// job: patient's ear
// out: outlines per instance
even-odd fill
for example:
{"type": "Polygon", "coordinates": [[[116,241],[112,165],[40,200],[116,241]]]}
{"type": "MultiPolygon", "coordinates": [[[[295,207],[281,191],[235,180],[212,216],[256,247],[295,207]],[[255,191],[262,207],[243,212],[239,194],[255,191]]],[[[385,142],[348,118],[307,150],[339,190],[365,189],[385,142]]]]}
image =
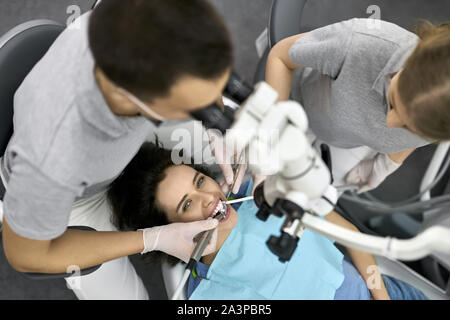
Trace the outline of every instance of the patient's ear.
{"type": "Polygon", "coordinates": [[[154,208],[158,210],[161,213],[159,214],[163,214],[165,218],[165,222],[164,220],[159,221],[159,224],[169,224],[173,222],[175,222],[168,213],[168,211],[165,207],[158,199],[158,190],[155,194],[154,204],[154,208]]]}

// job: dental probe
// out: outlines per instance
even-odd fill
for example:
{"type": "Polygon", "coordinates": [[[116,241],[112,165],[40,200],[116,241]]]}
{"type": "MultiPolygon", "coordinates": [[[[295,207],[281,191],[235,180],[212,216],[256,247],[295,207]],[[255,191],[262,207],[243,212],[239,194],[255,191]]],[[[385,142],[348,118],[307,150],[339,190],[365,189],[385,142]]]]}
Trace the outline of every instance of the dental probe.
{"type": "Polygon", "coordinates": [[[245,201],[253,200],[255,198],[252,196],[247,196],[249,197],[245,197],[237,199],[226,201],[225,204],[230,204],[239,203],[245,201]]]}
{"type": "Polygon", "coordinates": [[[241,166],[241,161],[245,151],[241,151],[243,152],[240,154],[238,162],[237,167],[236,173],[234,174],[234,178],[230,188],[226,196],[226,200],[228,200],[231,194],[236,182],[240,172],[242,165],[241,166]]]}

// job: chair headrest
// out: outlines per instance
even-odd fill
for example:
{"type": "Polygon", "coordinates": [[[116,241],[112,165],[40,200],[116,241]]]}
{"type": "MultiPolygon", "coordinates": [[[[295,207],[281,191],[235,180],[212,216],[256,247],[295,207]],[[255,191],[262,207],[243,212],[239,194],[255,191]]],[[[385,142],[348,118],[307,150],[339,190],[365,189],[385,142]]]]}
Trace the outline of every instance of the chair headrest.
{"type": "Polygon", "coordinates": [[[57,37],[66,27],[51,20],[33,20],[22,24],[12,29],[0,39],[0,139],[0,156],[3,155],[13,131],[13,107],[14,95],[23,80],[33,67],[43,56],[57,37]]]}

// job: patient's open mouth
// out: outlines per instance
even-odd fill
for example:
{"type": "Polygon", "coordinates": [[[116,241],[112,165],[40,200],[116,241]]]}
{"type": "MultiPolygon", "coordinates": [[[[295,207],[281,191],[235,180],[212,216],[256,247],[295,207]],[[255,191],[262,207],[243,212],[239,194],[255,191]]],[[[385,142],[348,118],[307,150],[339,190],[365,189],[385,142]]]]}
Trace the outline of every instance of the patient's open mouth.
{"type": "Polygon", "coordinates": [[[219,220],[219,223],[225,222],[229,217],[231,212],[231,207],[228,203],[227,205],[226,202],[223,198],[218,198],[210,213],[209,217],[214,218],[219,220]]]}
{"type": "Polygon", "coordinates": [[[221,202],[222,207],[214,216],[214,218],[218,218],[219,219],[219,223],[225,222],[228,218],[230,214],[230,209],[229,205],[225,204],[225,202],[221,202]]]}

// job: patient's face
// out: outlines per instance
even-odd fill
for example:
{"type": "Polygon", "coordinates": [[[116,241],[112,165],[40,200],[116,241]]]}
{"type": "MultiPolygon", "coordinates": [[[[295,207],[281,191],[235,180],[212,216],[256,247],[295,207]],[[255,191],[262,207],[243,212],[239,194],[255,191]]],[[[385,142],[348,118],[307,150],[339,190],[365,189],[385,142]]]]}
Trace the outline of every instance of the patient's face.
{"type": "MultiPolygon", "coordinates": [[[[156,200],[159,205],[165,212],[170,222],[188,222],[204,220],[213,215],[220,201],[225,201],[225,196],[219,185],[214,180],[190,167],[183,165],[178,165],[167,168],[165,172],[166,177],[158,186],[156,194],[156,200]]],[[[227,205],[227,215],[219,224],[218,230],[225,229],[232,229],[237,221],[237,215],[235,211],[231,206],[227,205]]]]}

